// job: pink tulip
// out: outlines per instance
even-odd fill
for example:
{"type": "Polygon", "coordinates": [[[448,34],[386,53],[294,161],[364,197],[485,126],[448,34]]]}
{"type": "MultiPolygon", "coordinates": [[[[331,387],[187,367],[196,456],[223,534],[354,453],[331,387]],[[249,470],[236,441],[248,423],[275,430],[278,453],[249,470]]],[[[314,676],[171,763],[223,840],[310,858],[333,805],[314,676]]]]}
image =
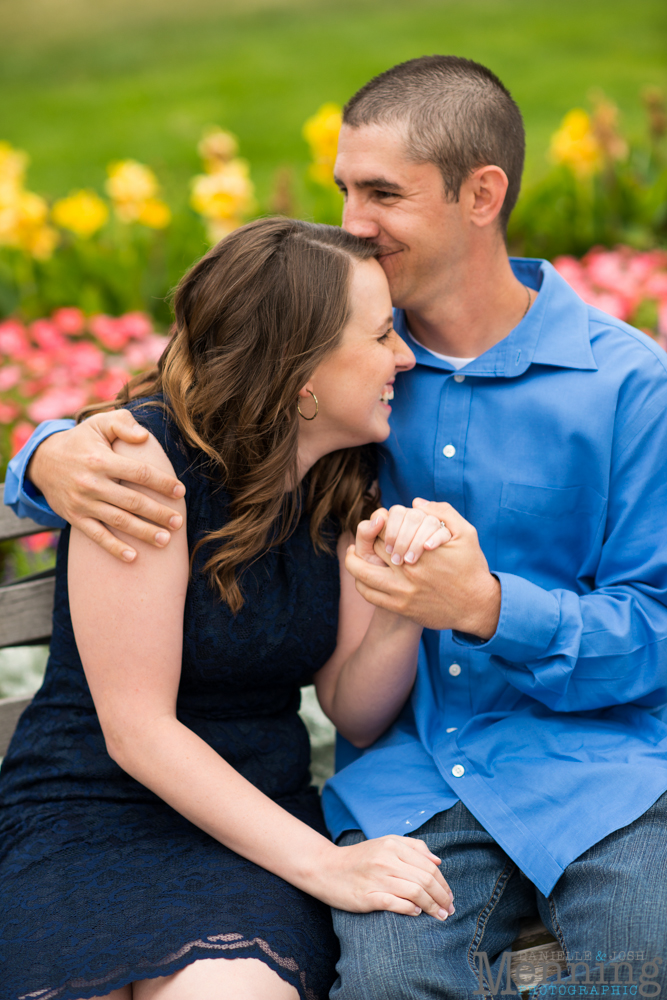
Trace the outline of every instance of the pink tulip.
{"type": "Polygon", "coordinates": [[[153,334],[141,343],[130,343],[123,352],[123,358],[128,367],[134,371],[140,371],[155,364],[159,359],[169,341],[168,337],[153,334]]]}
{"type": "Polygon", "coordinates": [[[0,323],[0,355],[4,355],[14,360],[20,360],[27,354],[30,348],[27,336],[24,328],[22,324],[16,320],[10,319],[0,323]]]}
{"type": "Polygon", "coordinates": [[[587,303],[613,316],[622,320],[627,321],[630,314],[630,310],[627,301],[624,297],[607,292],[593,292],[586,297],[587,303]]]}
{"type": "Polygon", "coordinates": [[[656,298],[661,301],[667,301],[667,270],[653,273],[648,279],[645,286],[645,293],[648,298],[656,298]]]}
{"type": "Polygon", "coordinates": [[[121,350],[130,338],[131,334],[125,329],[122,318],[118,319],[103,314],[99,314],[91,318],[89,325],[91,330],[103,347],[113,351],[121,350]]]}
{"type": "Polygon", "coordinates": [[[7,391],[15,387],[21,379],[21,370],[18,365],[14,365],[0,368],[0,391],[7,391]]]}
{"type": "Polygon", "coordinates": [[[58,536],[56,533],[47,531],[22,539],[21,544],[23,548],[32,553],[36,553],[44,551],[45,549],[54,544],[58,536]]]}
{"type": "Polygon", "coordinates": [[[588,277],[592,284],[602,291],[607,291],[625,299],[624,314],[621,318],[626,318],[642,298],[638,281],[627,268],[628,260],[620,251],[603,252],[599,251],[590,251],[584,259],[588,277]]]}
{"type": "Polygon", "coordinates": [[[66,339],[56,325],[50,321],[45,319],[40,319],[31,324],[30,331],[32,338],[42,351],[52,354],[62,350],[66,347],[67,343],[66,339]]]}
{"type": "Polygon", "coordinates": [[[96,377],[104,368],[104,353],[94,345],[86,341],[69,344],[66,355],[66,365],[69,374],[74,381],[96,377]]]}
{"type": "Polygon", "coordinates": [[[123,358],[129,369],[135,371],[140,371],[145,363],[145,354],[144,345],[135,342],[128,345],[123,352],[123,358]]]}
{"type": "Polygon", "coordinates": [[[24,381],[20,387],[21,395],[26,399],[34,399],[41,395],[48,386],[48,378],[42,378],[24,381]]]}
{"type": "Polygon", "coordinates": [[[52,362],[47,353],[38,349],[32,348],[24,360],[25,367],[30,374],[40,376],[45,374],[50,369],[52,362]]]}
{"type": "Polygon", "coordinates": [[[112,400],[131,376],[128,372],[119,367],[114,367],[107,370],[103,376],[97,380],[92,388],[95,398],[101,401],[112,400]]]}
{"type": "Polygon", "coordinates": [[[19,408],[12,402],[8,402],[0,400],[0,424],[10,424],[17,418],[20,412],[19,408]]]}
{"type": "Polygon", "coordinates": [[[49,419],[55,419],[73,416],[87,401],[87,392],[79,387],[68,386],[70,387],[56,387],[46,391],[43,395],[28,406],[27,411],[30,418],[37,422],[49,419]]]}
{"type": "Polygon", "coordinates": [[[153,326],[150,317],[141,312],[131,312],[125,314],[119,318],[118,322],[129,339],[139,340],[143,340],[151,335],[153,331],[153,326]]]}
{"type": "Polygon", "coordinates": [[[55,311],[52,315],[52,320],[61,332],[67,335],[78,335],[84,332],[85,324],[85,316],[81,309],[73,307],[64,307],[55,311]]]}
{"type": "Polygon", "coordinates": [[[20,421],[13,429],[11,433],[11,450],[12,456],[18,453],[28,440],[34,430],[34,426],[26,421],[20,421]]]}
{"type": "Polygon", "coordinates": [[[151,364],[156,364],[162,355],[170,339],[168,336],[153,334],[146,342],[146,351],[145,353],[146,361],[151,364]]]}
{"type": "Polygon", "coordinates": [[[586,275],[585,271],[579,261],[572,257],[563,256],[558,258],[554,261],[554,266],[557,271],[568,283],[580,297],[586,300],[586,296],[591,293],[591,287],[586,275]]]}
{"type": "MultiPolygon", "coordinates": [[[[660,337],[664,339],[667,338],[667,300],[663,300],[658,307],[658,330],[660,337]]],[[[663,344],[667,348],[667,344],[663,344]]]]}

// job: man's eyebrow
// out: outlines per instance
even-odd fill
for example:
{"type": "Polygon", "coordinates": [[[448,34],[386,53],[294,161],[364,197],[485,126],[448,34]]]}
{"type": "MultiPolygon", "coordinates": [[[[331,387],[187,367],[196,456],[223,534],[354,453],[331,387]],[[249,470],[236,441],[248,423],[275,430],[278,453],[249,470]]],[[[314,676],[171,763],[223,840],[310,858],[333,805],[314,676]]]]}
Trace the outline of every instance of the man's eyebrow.
{"type": "MultiPolygon", "coordinates": [[[[402,186],[383,177],[376,177],[354,182],[354,187],[361,190],[371,188],[380,188],[384,190],[399,192],[403,190],[402,186]]],[[[340,187],[345,187],[345,185],[339,178],[335,178],[336,184],[340,187]]]]}

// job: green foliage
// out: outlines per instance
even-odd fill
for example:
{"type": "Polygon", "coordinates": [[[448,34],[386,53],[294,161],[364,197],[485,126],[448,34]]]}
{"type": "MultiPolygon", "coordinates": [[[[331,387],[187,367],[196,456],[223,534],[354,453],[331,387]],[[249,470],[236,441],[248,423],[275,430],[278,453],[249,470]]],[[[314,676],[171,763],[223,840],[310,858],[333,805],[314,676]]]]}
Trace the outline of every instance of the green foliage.
{"type": "Polygon", "coordinates": [[[600,170],[580,172],[576,168],[576,162],[556,164],[541,180],[526,187],[510,220],[508,242],[516,255],[551,259],[564,254],[580,257],[592,246],[612,247],[622,244],[641,250],[667,245],[667,159],[664,148],[667,119],[659,96],[653,93],[654,115],[649,120],[648,136],[630,145],[616,133],[611,135],[624,152],[617,158],[601,153],[600,170]]]}
{"type": "Polygon", "coordinates": [[[88,315],[103,313],[116,316],[135,310],[149,311],[162,326],[170,322],[169,300],[170,292],[182,275],[185,268],[207,249],[203,226],[193,213],[184,212],[173,220],[169,232],[151,230],[139,225],[128,227],[120,225],[93,238],[83,239],[71,234],[62,234],[62,241],[51,257],[45,260],[34,259],[26,252],[8,247],[0,247],[0,316],[18,315],[28,321],[49,315],[60,306],[78,306],[88,315]]]}

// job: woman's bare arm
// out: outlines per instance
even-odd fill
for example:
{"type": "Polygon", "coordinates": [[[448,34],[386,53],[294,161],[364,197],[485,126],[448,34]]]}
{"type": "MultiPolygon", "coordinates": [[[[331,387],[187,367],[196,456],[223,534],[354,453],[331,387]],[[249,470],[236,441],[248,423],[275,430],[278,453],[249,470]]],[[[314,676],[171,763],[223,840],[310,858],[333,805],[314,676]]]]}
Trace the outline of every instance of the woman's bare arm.
{"type": "Polygon", "coordinates": [[[345,567],[345,554],[353,539],[348,532],[338,540],[341,590],[337,647],[332,657],[315,676],[317,695],[323,709],[343,736],[358,747],[368,746],[378,738],[395,719],[410,694],[416,673],[418,651],[422,628],[408,619],[372,606],[357,592],[354,579],[345,567]]]}
{"type": "MultiPolygon", "coordinates": [[[[176,533],[170,545],[161,551],[139,541],[136,561],[123,565],[77,530],[71,531],[69,566],[70,605],[77,643],[110,755],[123,769],[162,798],[185,817],[231,849],[331,905],[351,910],[391,909],[408,915],[420,908],[442,919],[451,904],[451,893],[425,844],[412,838],[386,837],[345,848],[336,846],[276,804],[235,771],[221,756],[176,718],[176,702],[181,668],[183,615],[188,576],[188,550],[185,530],[176,533]]],[[[174,473],[159,444],[152,437],[139,448],[143,459],[170,475],[174,473]]],[[[184,500],[172,500],[169,505],[186,518],[184,500]]],[[[128,446],[119,441],[115,446],[121,454],[128,446]]]]}

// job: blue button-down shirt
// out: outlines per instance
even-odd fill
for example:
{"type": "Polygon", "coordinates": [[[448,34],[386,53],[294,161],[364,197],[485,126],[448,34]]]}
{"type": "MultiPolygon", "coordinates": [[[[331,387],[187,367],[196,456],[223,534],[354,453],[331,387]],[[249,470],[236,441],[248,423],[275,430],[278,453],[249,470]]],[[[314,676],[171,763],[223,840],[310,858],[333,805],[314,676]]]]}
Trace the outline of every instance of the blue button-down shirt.
{"type": "MultiPolygon", "coordinates": [[[[416,344],[417,367],[397,379],[390,440],[380,449],[383,502],[410,504],[415,495],[449,502],[478,529],[481,546],[502,587],[502,603],[497,633],[487,642],[449,631],[423,633],[415,689],[397,722],[372,747],[359,752],[340,739],[337,774],[324,786],[323,805],[332,835],[360,827],[368,837],[410,832],[460,798],[542,892],[548,894],[567,864],[603,837],[640,816],[667,788],[667,726],[662,721],[667,688],[667,355],[643,334],[583,303],[547,262],[512,261],[518,279],[541,292],[527,316],[505,339],[458,372],[416,344]]],[[[45,519],[44,500],[19,494],[33,442],[14,461],[6,499],[24,503],[23,512],[45,519]]],[[[398,333],[406,334],[404,316],[396,312],[398,333]]]]}
{"type": "MultiPolygon", "coordinates": [[[[645,335],[583,303],[548,263],[513,260],[516,277],[541,292],[529,313],[507,337],[459,371],[414,343],[417,367],[396,379],[390,437],[382,449],[380,480],[384,504],[410,504],[415,496],[450,502],[478,531],[480,544],[502,587],[501,617],[495,634],[487,643],[449,631],[424,631],[413,695],[395,725],[369,749],[359,752],[340,739],[337,760],[342,769],[324,786],[323,805],[332,835],[359,826],[368,837],[411,831],[460,799],[545,895],[568,864],[596,842],[640,816],[667,788],[667,729],[660,710],[667,701],[667,355],[645,335]]],[[[397,311],[395,329],[406,335],[405,316],[397,311]]]]}

